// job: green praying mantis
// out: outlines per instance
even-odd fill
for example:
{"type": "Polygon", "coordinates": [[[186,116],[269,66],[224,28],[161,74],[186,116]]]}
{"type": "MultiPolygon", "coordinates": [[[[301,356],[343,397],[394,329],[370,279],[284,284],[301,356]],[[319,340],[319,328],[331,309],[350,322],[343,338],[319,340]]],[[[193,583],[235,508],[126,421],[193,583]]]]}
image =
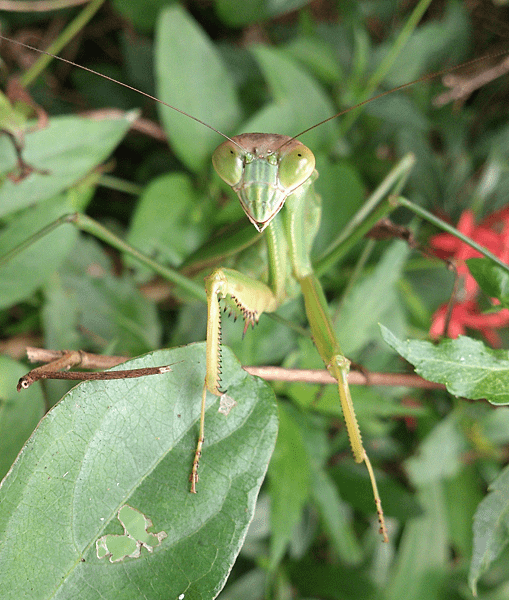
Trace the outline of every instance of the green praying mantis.
{"type": "MultiPolygon", "coordinates": [[[[240,312],[244,320],[244,331],[259,320],[262,314],[275,312],[287,299],[289,290],[297,283],[304,298],[306,313],[315,345],[327,369],[337,382],[339,396],[353,455],[356,462],[365,464],[368,471],[383,539],[388,540],[380,496],[371,464],[363,444],[347,380],[350,362],[342,353],[331,320],[325,296],[310,259],[310,251],[317,232],[320,219],[320,199],[313,187],[317,175],[313,153],[297,139],[303,132],[294,137],[272,134],[250,133],[229,137],[215,130],[226,139],[214,152],[212,161],[218,176],[235,191],[246,215],[257,231],[265,236],[269,279],[263,282],[230,268],[217,268],[206,279],[207,315],[206,374],[202,395],[198,439],[191,471],[191,491],[196,493],[200,458],[205,442],[205,411],[207,392],[220,397],[228,392],[228,382],[221,381],[221,311],[222,303],[240,312]]],[[[381,186],[385,192],[399,193],[414,160],[410,157],[400,163],[381,186]]],[[[195,117],[184,113],[204,126],[214,129],[195,117]]],[[[329,118],[337,118],[342,112],[329,118]]]]}

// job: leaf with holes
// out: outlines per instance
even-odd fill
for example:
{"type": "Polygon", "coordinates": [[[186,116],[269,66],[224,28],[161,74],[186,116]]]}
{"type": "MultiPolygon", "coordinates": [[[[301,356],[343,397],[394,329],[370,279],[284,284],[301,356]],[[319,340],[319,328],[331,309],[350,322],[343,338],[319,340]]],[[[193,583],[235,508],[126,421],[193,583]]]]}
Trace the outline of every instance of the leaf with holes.
{"type": "Polygon", "coordinates": [[[9,565],[0,582],[0,597],[24,598],[117,599],[138,599],[141,593],[146,599],[177,598],[184,593],[186,600],[215,598],[223,586],[242,545],[275,442],[277,423],[274,394],[267,384],[245,373],[228,349],[224,349],[223,382],[236,404],[228,415],[218,412],[220,399],[208,393],[204,444],[197,495],[189,492],[189,475],[197,438],[201,396],[205,372],[205,344],[155,352],[129,362],[129,368],[173,364],[172,371],[162,375],[126,380],[86,382],[75,387],[48,413],[22,451],[0,489],[0,564],[9,565]],[[114,555],[115,563],[105,559],[114,555]]]}

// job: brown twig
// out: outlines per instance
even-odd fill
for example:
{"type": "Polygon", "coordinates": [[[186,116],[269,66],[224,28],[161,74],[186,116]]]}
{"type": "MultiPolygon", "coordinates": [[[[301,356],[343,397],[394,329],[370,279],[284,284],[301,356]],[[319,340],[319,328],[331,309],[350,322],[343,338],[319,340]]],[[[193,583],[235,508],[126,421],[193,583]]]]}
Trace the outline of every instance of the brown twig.
{"type": "MultiPolygon", "coordinates": [[[[29,372],[22,380],[26,379],[35,372],[37,378],[50,378],[49,373],[53,373],[59,369],[79,365],[84,368],[106,369],[126,361],[129,357],[117,356],[98,355],[81,351],[67,352],[28,347],[27,356],[31,362],[42,362],[50,363],[29,372]],[[64,366],[56,368],[57,363],[64,366]]],[[[352,385],[400,386],[429,389],[446,389],[444,385],[428,381],[415,374],[386,373],[351,371],[347,380],[352,385]]],[[[289,369],[271,366],[253,367],[247,366],[243,368],[250,374],[272,381],[300,382],[322,384],[337,384],[336,380],[325,370],[297,369],[289,369]]],[[[54,378],[65,378],[74,379],[79,377],[64,377],[70,373],[59,374],[54,378]]],[[[100,379],[104,373],[89,374],[95,376],[89,378],[100,379]]],[[[143,375],[156,373],[157,366],[152,373],[143,373],[143,375]]],[[[129,371],[118,371],[115,373],[125,373],[129,371]]],[[[134,377],[142,375],[132,375],[129,377],[134,377]]],[[[118,378],[128,377],[124,375],[118,378]]]]}
{"type": "MultiPolygon", "coordinates": [[[[131,131],[136,131],[163,143],[167,142],[167,137],[163,129],[153,121],[139,116],[136,120],[131,123],[130,128],[131,131]]],[[[114,118],[121,118],[126,112],[119,109],[106,108],[80,112],[80,114],[89,118],[100,120],[114,118]]]]}
{"type": "Polygon", "coordinates": [[[443,77],[443,84],[451,89],[439,95],[433,101],[433,106],[440,107],[452,101],[465,100],[476,90],[487,84],[495,79],[504,75],[509,71],[509,57],[506,57],[502,62],[471,77],[463,76],[451,73],[443,77]]]}
{"type": "MultiPolygon", "coordinates": [[[[407,373],[390,373],[350,371],[348,378],[349,385],[384,386],[399,386],[430,389],[441,389],[446,390],[445,385],[428,381],[415,374],[407,373]]],[[[326,370],[316,369],[288,369],[280,367],[266,366],[260,367],[244,367],[245,370],[252,375],[258,376],[264,379],[272,381],[300,382],[322,384],[337,384],[337,382],[326,370]]]]}
{"type": "Polygon", "coordinates": [[[80,351],[54,351],[29,347],[26,352],[31,362],[46,362],[47,364],[32,370],[20,379],[17,386],[17,390],[26,389],[38,380],[45,379],[88,380],[108,380],[132,378],[165,373],[171,371],[171,365],[105,372],[94,373],[86,372],[77,372],[67,371],[73,366],[80,366],[84,368],[109,368],[126,361],[128,357],[97,355],[80,351]]]}

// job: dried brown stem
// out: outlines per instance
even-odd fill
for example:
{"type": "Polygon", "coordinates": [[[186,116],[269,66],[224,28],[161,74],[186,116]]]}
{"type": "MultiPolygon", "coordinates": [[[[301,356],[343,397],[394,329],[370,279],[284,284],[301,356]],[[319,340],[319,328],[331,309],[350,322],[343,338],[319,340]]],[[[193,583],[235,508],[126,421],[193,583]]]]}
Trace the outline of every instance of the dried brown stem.
{"type": "Polygon", "coordinates": [[[32,370],[20,379],[17,386],[17,390],[26,389],[38,380],[43,379],[88,380],[107,380],[133,378],[164,373],[171,371],[170,365],[155,367],[94,373],[86,372],[77,372],[67,371],[73,366],[80,366],[84,368],[109,368],[127,360],[127,357],[97,355],[80,351],[54,351],[29,347],[26,352],[31,362],[46,362],[47,364],[32,370]]]}
{"type": "Polygon", "coordinates": [[[487,84],[495,79],[504,75],[509,71],[509,57],[506,57],[500,64],[485,70],[471,77],[467,77],[452,73],[444,76],[443,82],[450,90],[439,95],[433,101],[433,106],[440,107],[452,101],[465,100],[476,90],[487,84]]]}
{"type": "MultiPolygon", "coordinates": [[[[78,364],[83,368],[106,369],[126,361],[130,357],[98,355],[81,351],[69,352],[57,351],[38,348],[27,347],[27,356],[31,362],[42,362],[49,363],[30,372],[22,380],[36,372],[36,378],[51,378],[48,373],[53,373],[58,370],[54,364],[63,364],[62,368],[69,368],[78,364]],[[75,355],[79,355],[79,362],[70,362],[77,359],[75,355]]],[[[427,389],[445,389],[445,385],[428,381],[415,374],[364,372],[354,370],[349,373],[348,382],[352,385],[400,386],[427,389]]],[[[322,384],[337,384],[336,380],[330,376],[326,370],[296,369],[289,369],[273,366],[251,367],[247,366],[243,368],[249,373],[267,380],[274,381],[300,382],[322,384]]],[[[77,379],[79,377],[65,377],[70,373],[58,374],[55,378],[77,379]]],[[[84,374],[95,376],[90,378],[101,379],[102,372],[95,374],[84,374]]],[[[133,375],[129,377],[142,376],[140,375],[133,375]]],[[[121,371],[115,373],[126,373],[121,371]]]]}
{"type": "MultiPolygon", "coordinates": [[[[386,386],[399,386],[429,389],[446,389],[445,385],[428,381],[415,374],[350,371],[348,378],[349,385],[386,386]]],[[[266,380],[275,381],[300,382],[322,384],[337,384],[337,382],[326,370],[316,369],[288,369],[280,367],[266,366],[260,367],[244,367],[245,370],[252,375],[258,376],[266,380]]]]}

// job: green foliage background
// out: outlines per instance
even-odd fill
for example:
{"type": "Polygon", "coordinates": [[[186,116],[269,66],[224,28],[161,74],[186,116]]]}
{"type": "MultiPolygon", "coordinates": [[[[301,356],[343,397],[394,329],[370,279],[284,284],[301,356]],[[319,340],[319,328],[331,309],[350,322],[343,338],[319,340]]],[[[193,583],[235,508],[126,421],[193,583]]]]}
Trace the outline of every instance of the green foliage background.
{"type": "MultiPolygon", "coordinates": [[[[375,466],[391,538],[389,546],[380,544],[367,473],[352,462],[335,387],[277,383],[279,435],[245,543],[220,598],[442,600],[470,598],[476,585],[479,599],[502,600],[509,596],[507,533],[509,408],[457,399],[446,392],[396,388],[354,388],[353,397],[367,450],[375,466]],[[492,494],[486,488],[499,477],[492,494]]],[[[105,4],[62,55],[152,94],[231,135],[249,130],[294,134],[365,98],[375,75],[396,47],[413,6],[384,2],[188,2],[118,0],[105,4]]],[[[24,159],[50,174],[35,173],[17,185],[5,176],[16,164],[9,138],[1,136],[0,255],[63,213],[85,211],[154,259],[196,278],[197,289],[214,260],[264,274],[259,253],[245,247],[254,235],[233,195],[212,172],[210,154],[222,138],[205,127],[99,77],[54,61],[29,89],[52,118],[50,129],[35,132],[24,159]],[[136,115],[105,113],[108,108],[142,109],[143,121],[128,132],[136,115]],[[86,124],[68,114],[98,109],[102,120],[86,124]],[[235,234],[230,248],[225,246],[226,231],[235,234]]],[[[241,474],[243,494],[221,492],[221,479],[203,477],[201,499],[191,512],[168,512],[172,490],[187,504],[186,478],[192,452],[197,403],[182,440],[176,436],[177,467],[161,452],[160,479],[143,474],[134,494],[158,530],[172,530],[180,545],[173,555],[157,553],[116,565],[95,563],[93,535],[66,530],[58,517],[73,504],[87,525],[95,522],[87,494],[100,504],[110,499],[100,483],[54,508],[30,477],[39,476],[28,445],[3,487],[1,551],[12,558],[0,575],[0,589],[10,590],[19,568],[45,554],[48,567],[35,572],[29,598],[66,597],[165,598],[184,590],[186,599],[217,596],[246,534],[234,512],[250,514],[274,441],[273,403],[264,395],[265,416],[232,428],[235,444],[218,459],[242,462],[250,434],[264,440],[250,483],[248,470],[241,474]],[[79,557],[47,553],[48,538],[63,539],[86,539],[88,574],[79,576],[79,557]],[[16,489],[31,489],[36,521],[23,517],[24,496],[16,489]],[[63,581],[59,588],[43,587],[55,572],[63,581]],[[211,561],[214,581],[199,582],[211,561]],[[236,522],[230,544],[223,521],[236,522]],[[221,560],[212,558],[214,544],[222,549],[221,560]]],[[[436,79],[393,94],[307,133],[302,139],[316,154],[319,176],[316,185],[323,200],[322,224],[313,251],[316,262],[399,158],[411,150],[417,159],[404,193],[408,198],[454,224],[467,207],[480,219],[506,205],[508,194],[507,76],[479,90],[464,103],[435,109],[431,101],[444,86],[436,79]]],[[[15,342],[133,356],[205,339],[206,308],[193,294],[154,278],[149,270],[65,225],[0,269],[0,319],[5,354],[15,342]]],[[[374,371],[398,372],[406,368],[396,350],[434,381],[460,380],[447,389],[472,399],[493,396],[507,404],[506,356],[482,347],[472,366],[493,379],[469,385],[471,371],[437,372],[435,361],[447,361],[449,346],[434,351],[426,341],[433,311],[450,297],[454,277],[443,264],[411,251],[403,242],[362,242],[322,277],[342,347],[349,358],[374,371]],[[388,327],[382,339],[378,324],[388,327]]],[[[464,2],[432,2],[376,88],[380,92],[438,70],[502,48],[507,9],[485,1],[472,13],[464,2]]],[[[45,410],[56,403],[70,386],[54,381],[16,397],[14,384],[25,368],[3,355],[0,362],[0,465],[4,476],[45,410]]],[[[290,367],[323,367],[309,339],[265,316],[241,341],[242,325],[225,320],[223,339],[243,365],[280,364],[290,367]]],[[[9,35],[58,31],[80,8],[46,14],[1,14],[2,31],[9,35]]],[[[136,464],[157,416],[156,403],[137,421],[144,408],[126,405],[124,449],[136,464]]],[[[19,70],[19,61],[34,54],[2,42],[3,76],[19,70]]],[[[120,447],[114,420],[95,456],[109,464],[120,447]]],[[[423,247],[436,229],[399,210],[394,220],[413,226],[423,247]]],[[[306,327],[302,300],[296,296],[278,312],[286,319],[306,327]]],[[[50,453],[55,436],[47,419],[30,443],[50,453]]],[[[16,132],[20,121],[5,106],[3,128],[16,132]]],[[[105,387],[115,407],[127,393],[105,387]]],[[[507,303],[506,286],[496,295],[486,267],[487,289],[507,303]]],[[[87,464],[76,443],[74,465],[87,464]]],[[[185,360],[200,362],[193,345],[185,360]]],[[[78,402],[69,395],[59,414],[78,402]]],[[[107,533],[122,533],[113,517],[107,533]]],[[[171,360],[156,352],[147,362],[171,360]]],[[[243,376],[229,357],[235,377],[243,376]]],[[[128,474],[128,460],[117,469],[128,474]]],[[[95,391],[83,405],[92,407],[95,391]]],[[[148,388],[147,403],[157,395],[148,388]]],[[[499,332],[507,347],[507,331],[499,332]]]]}

